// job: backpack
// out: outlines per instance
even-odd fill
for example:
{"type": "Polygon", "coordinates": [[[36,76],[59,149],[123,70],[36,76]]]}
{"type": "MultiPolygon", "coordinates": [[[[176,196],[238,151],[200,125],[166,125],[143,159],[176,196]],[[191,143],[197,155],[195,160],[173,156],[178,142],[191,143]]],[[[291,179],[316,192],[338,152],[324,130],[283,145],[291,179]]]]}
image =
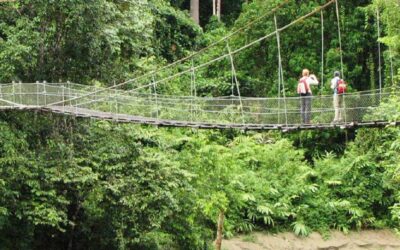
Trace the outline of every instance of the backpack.
{"type": "Polygon", "coordinates": [[[302,77],[304,78],[301,78],[298,84],[297,89],[297,93],[300,94],[305,94],[310,93],[310,89],[309,86],[306,81],[307,81],[307,77],[302,77]]]}
{"type": "Polygon", "coordinates": [[[337,83],[337,94],[343,94],[345,93],[347,89],[347,85],[345,81],[343,79],[339,79],[337,83]]]}

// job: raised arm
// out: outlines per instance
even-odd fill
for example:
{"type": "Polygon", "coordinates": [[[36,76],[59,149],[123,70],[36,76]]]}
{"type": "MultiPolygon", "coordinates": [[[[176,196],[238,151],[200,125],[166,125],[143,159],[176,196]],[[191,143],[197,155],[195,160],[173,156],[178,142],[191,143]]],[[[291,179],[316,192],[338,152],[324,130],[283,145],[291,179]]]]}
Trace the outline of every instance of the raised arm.
{"type": "Polygon", "coordinates": [[[318,85],[319,83],[319,82],[316,76],[314,75],[309,75],[311,76],[307,78],[307,84],[312,85],[318,85]]]}

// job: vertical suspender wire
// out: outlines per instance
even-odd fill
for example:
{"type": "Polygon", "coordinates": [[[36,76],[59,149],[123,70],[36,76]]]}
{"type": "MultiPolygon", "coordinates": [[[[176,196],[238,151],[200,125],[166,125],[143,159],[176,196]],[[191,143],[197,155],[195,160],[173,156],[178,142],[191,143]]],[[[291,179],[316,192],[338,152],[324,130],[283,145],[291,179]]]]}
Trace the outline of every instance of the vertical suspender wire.
{"type": "Polygon", "coordinates": [[[241,97],[240,89],[239,84],[237,77],[236,69],[235,68],[232,54],[231,49],[228,42],[227,43],[227,47],[230,59],[231,65],[232,74],[236,84],[236,87],[239,99],[241,114],[242,121],[243,125],[245,125],[244,112],[243,107],[243,103],[241,97]]]}
{"type": "Polygon", "coordinates": [[[381,101],[382,95],[382,69],[381,52],[381,44],[379,40],[381,35],[380,24],[380,18],[379,7],[376,12],[377,20],[377,34],[378,40],[377,38],[378,48],[378,66],[379,84],[379,96],[380,96],[379,100],[381,101]]]}
{"type": "Polygon", "coordinates": [[[324,19],[323,10],[321,10],[321,63],[321,86],[320,93],[322,93],[322,88],[324,85],[324,60],[325,62],[324,53],[324,45],[325,47],[324,40],[324,35],[325,31],[324,26],[324,19]]]}
{"type": "Polygon", "coordinates": [[[158,101],[157,86],[154,75],[153,74],[152,78],[154,94],[154,98],[156,107],[156,118],[159,119],[159,108],[158,101]]]}
{"type": "Polygon", "coordinates": [[[325,60],[324,56],[325,50],[324,45],[325,47],[324,40],[325,29],[324,26],[324,19],[323,10],[321,10],[321,81],[320,94],[319,92],[320,97],[320,101],[321,117],[323,113],[323,101],[322,94],[324,83],[324,64],[325,60]]]}
{"type": "Polygon", "coordinates": [[[195,116],[196,116],[198,112],[197,113],[198,109],[197,96],[197,86],[196,81],[197,81],[196,77],[196,73],[194,59],[192,59],[192,68],[193,84],[193,94],[192,99],[193,98],[195,107],[194,112],[195,116]]]}
{"type": "MultiPolygon", "coordinates": [[[[279,37],[278,32],[276,33],[277,37],[277,41],[278,55],[278,101],[278,124],[282,123],[281,122],[280,113],[281,106],[280,108],[281,90],[281,85],[282,81],[281,76],[281,65],[279,57],[280,50],[279,41],[279,37]]],[[[276,15],[274,15],[274,19],[275,27],[276,31],[278,29],[277,24],[277,20],[276,15]]]]}
{"type": "Polygon", "coordinates": [[[193,123],[193,104],[194,92],[193,81],[194,83],[193,74],[193,62],[192,60],[192,64],[191,79],[191,88],[190,99],[191,97],[190,106],[190,110],[191,118],[190,118],[193,123]]]}
{"type": "Polygon", "coordinates": [[[114,80],[114,95],[115,109],[116,121],[118,122],[119,119],[118,114],[119,113],[118,110],[118,104],[117,93],[117,89],[115,88],[116,84],[114,80]]]}
{"type": "Polygon", "coordinates": [[[191,121],[193,121],[193,108],[194,88],[194,63],[192,58],[191,65],[191,72],[190,77],[191,75],[191,81],[190,96],[191,100],[190,101],[190,109],[191,117],[191,121]]]}
{"type": "MultiPolygon", "coordinates": [[[[285,124],[287,128],[288,126],[288,120],[287,107],[285,89],[283,75],[282,60],[281,53],[280,34],[278,27],[276,15],[274,15],[274,19],[276,32],[277,43],[278,49],[278,53],[279,71],[279,79],[280,81],[279,86],[283,85],[282,86],[282,92],[284,101],[285,115],[285,124]]],[[[279,104],[280,103],[280,99],[279,97],[278,100],[279,104]]],[[[280,93],[279,92],[279,96],[280,98],[280,93]]],[[[280,86],[279,89],[280,91],[280,86]]]]}
{"type": "MultiPolygon", "coordinates": [[[[390,70],[391,84],[393,88],[394,86],[394,71],[393,58],[392,49],[390,45],[388,47],[389,54],[390,66],[390,70]]],[[[389,15],[386,15],[387,20],[386,20],[389,30],[390,28],[389,15]]],[[[385,5],[387,9],[388,7],[389,9],[387,0],[385,0],[385,5]]]]}
{"type": "Polygon", "coordinates": [[[392,50],[390,46],[389,46],[388,50],[389,50],[390,68],[391,84],[393,88],[394,86],[394,72],[393,57],[392,50]]]}
{"type": "MultiPolygon", "coordinates": [[[[340,55],[341,73],[342,79],[345,79],[344,71],[343,56],[342,39],[341,35],[340,20],[339,3],[338,1],[340,0],[335,0],[336,8],[336,13],[338,32],[339,45],[340,55]]],[[[345,93],[341,95],[343,95],[343,105],[344,121],[346,124],[347,120],[346,107],[345,97],[345,93]]]]}
{"type": "Polygon", "coordinates": [[[339,44],[340,54],[341,70],[341,74],[343,79],[345,78],[344,73],[343,58],[342,41],[341,33],[340,22],[340,18],[339,5],[338,0],[335,1],[336,5],[336,15],[337,19],[338,33],[339,44]]]}

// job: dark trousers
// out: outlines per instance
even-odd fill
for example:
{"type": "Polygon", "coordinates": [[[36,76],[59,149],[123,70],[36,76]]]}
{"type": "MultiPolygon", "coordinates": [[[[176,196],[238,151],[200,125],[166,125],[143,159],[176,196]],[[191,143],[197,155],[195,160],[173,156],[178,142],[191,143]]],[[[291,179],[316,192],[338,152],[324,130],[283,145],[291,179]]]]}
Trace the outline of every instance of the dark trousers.
{"type": "Polygon", "coordinates": [[[301,94],[301,115],[302,123],[305,124],[309,124],[311,120],[311,113],[312,95],[309,93],[305,94],[301,94]]]}

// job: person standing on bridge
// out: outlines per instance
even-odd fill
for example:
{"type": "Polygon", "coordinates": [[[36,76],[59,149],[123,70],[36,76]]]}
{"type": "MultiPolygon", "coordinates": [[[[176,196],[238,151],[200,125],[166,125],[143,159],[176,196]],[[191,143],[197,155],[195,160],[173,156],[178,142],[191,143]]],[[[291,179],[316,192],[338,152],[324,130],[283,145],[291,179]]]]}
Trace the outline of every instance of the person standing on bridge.
{"type": "Polygon", "coordinates": [[[342,117],[344,102],[343,95],[345,92],[347,87],[345,82],[341,79],[341,75],[339,71],[335,71],[334,73],[334,77],[331,81],[331,88],[334,92],[333,97],[333,104],[335,111],[335,116],[333,122],[334,123],[338,123],[342,121],[342,117]]]}
{"type": "Polygon", "coordinates": [[[302,123],[305,124],[310,124],[311,118],[312,93],[311,86],[312,85],[317,85],[320,83],[315,75],[310,75],[310,73],[308,69],[304,69],[302,72],[302,77],[299,81],[297,89],[297,93],[300,95],[301,103],[301,115],[302,123]]]}

